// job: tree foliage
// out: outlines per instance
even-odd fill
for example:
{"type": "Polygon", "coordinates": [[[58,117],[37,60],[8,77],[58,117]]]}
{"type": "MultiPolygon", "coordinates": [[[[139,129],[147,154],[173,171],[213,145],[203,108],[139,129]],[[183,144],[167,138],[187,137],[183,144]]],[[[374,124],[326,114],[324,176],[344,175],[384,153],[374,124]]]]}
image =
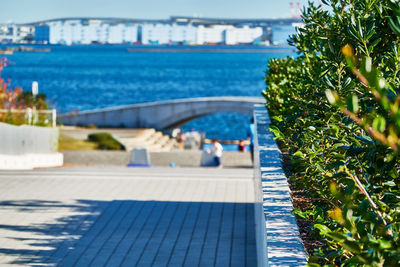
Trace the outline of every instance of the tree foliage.
{"type": "MultiPolygon", "coordinates": [[[[20,87],[11,88],[11,79],[5,80],[2,78],[1,73],[10,63],[6,58],[0,58],[0,109],[2,110],[0,113],[0,121],[18,125],[26,123],[27,119],[26,113],[19,113],[14,111],[20,111],[27,108],[34,108],[37,110],[44,110],[49,108],[46,102],[46,95],[40,94],[33,96],[32,92],[26,91],[22,91],[24,90],[20,87]],[[5,109],[8,112],[4,112],[5,109]]],[[[39,115],[36,124],[41,125],[45,125],[47,118],[39,115]]]]}
{"type": "Polygon", "coordinates": [[[315,235],[325,240],[325,244],[310,257],[309,266],[321,264],[328,266],[352,265],[357,266],[398,266],[400,262],[400,183],[399,178],[400,162],[399,158],[400,142],[400,3],[393,0],[324,0],[322,7],[311,3],[303,10],[304,25],[292,39],[291,44],[301,52],[297,58],[275,59],[270,61],[266,77],[267,89],[263,92],[273,122],[271,129],[282,145],[282,149],[291,155],[293,175],[291,179],[312,199],[313,205],[310,210],[295,210],[297,214],[312,221],[315,235]]]}

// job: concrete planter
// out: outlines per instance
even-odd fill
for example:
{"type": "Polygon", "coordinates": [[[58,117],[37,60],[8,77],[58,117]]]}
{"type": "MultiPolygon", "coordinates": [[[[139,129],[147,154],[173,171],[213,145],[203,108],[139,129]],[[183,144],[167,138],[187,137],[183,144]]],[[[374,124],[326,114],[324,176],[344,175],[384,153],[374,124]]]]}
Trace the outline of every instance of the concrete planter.
{"type": "Polygon", "coordinates": [[[275,143],[273,134],[269,130],[270,121],[267,110],[264,105],[255,105],[254,114],[256,128],[254,161],[256,200],[255,210],[258,262],[260,266],[303,266],[307,263],[307,259],[297,225],[295,216],[292,212],[293,208],[289,189],[286,177],[282,169],[280,158],[280,151],[275,143]]]}
{"type": "Polygon", "coordinates": [[[0,123],[0,170],[6,170],[29,169],[45,167],[55,167],[63,165],[63,154],[57,152],[58,146],[58,129],[54,128],[29,126],[28,125],[16,126],[4,123],[0,123]]]}

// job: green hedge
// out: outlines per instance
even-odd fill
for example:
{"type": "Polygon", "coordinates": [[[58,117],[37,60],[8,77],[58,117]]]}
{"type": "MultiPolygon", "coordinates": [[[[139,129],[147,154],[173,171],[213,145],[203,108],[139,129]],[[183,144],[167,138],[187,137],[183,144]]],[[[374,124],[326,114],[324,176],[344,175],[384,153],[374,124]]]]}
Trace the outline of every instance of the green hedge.
{"type": "Polygon", "coordinates": [[[111,134],[107,133],[94,133],[88,135],[88,141],[89,141],[97,143],[97,148],[103,150],[123,150],[125,149],[123,145],[113,138],[111,134]]]}
{"type": "Polygon", "coordinates": [[[305,26],[293,37],[291,43],[301,52],[297,58],[274,59],[269,62],[266,78],[267,87],[264,94],[272,121],[271,129],[280,143],[282,150],[291,156],[291,181],[312,200],[312,208],[295,210],[298,216],[305,218],[313,224],[312,234],[324,241],[324,245],[315,251],[308,262],[310,266],[396,266],[400,266],[400,187],[399,179],[400,163],[399,159],[400,135],[400,86],[400,7],[397,1],[362,0],[358,1],[344,0],[323,1],[323,6],[310,5],[303,12],[305,26]]]}

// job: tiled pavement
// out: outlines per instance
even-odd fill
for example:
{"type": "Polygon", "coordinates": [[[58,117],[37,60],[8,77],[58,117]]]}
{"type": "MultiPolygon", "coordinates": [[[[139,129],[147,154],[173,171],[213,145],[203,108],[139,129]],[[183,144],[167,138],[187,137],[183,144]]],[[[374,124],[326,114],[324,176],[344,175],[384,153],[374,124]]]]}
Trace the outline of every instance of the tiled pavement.
{"type": "Polygon", "coordinates": [[[254,225],[254,189],[251,169],[197,169],[151,168],[147,169],[123,168],[94,169],[62,168],[56,169],[16,172],[0,172],[0,265],[63,266],[256,266],[256,257],[254,225]]]}

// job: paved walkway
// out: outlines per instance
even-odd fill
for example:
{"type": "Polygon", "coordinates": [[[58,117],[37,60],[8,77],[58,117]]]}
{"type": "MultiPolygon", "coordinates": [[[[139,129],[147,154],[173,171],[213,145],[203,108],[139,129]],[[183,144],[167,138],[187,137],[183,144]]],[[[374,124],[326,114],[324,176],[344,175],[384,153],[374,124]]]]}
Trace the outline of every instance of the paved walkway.
{"type": "Polygon", "coordinates": [[[63,266],[256,266],[256,257],[254,225],[254,190],[251,169],[200,169],[158,168],[142,169],[114,168],[94,169],[62,168],[59,169],[19,172],[0,172],[0,265],[63,266]]]}

